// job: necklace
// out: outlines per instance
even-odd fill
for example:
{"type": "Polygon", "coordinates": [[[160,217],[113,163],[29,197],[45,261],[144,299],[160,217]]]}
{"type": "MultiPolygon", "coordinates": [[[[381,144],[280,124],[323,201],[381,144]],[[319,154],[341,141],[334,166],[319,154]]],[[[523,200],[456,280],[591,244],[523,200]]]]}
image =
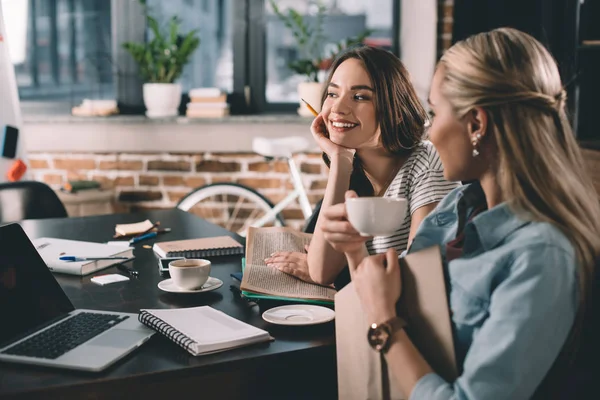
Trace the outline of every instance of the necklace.
{"type": "MultiPolygon", "coordinates": [[[[387,189],[394,179],[401,168],[403,164],[403,162],[399,162],[399,164],[392,170],[390,175],[388,178],[381,187],[379,191],[375,193],[374,194],[375,197],[380,197],[384,195],[387,189]]],[[[371,182],[371,186],[375,180],[367,171],[363,169],[367,177],[371,182]]]]}

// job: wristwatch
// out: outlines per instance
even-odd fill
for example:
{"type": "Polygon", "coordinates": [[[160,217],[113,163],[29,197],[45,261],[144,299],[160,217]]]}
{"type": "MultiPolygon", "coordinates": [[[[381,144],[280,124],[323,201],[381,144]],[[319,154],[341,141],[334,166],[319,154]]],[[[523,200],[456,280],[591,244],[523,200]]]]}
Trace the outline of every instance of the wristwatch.
{"type": "Polygon", "coordinates": [[[403,318],[396,316],[385,322],[379,324],[373,323],[369,328],[367,336],[370,346],[375,350],[381,353],[385,353],[388,349],[393,335],[399,330],[404,328],[407,324],[403,318]]]}

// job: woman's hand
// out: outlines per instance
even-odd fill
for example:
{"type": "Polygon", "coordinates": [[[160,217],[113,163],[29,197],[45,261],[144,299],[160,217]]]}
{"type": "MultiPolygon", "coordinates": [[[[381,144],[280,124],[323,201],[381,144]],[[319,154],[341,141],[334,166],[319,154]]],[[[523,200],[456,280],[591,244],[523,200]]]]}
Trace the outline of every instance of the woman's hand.
{"type": "MultiPolygon", "coordinates": [[[[320,226],[326,240],[336,251],[345,253],[352,256],[362,252],[364,248],[364,243],[371,238],[362,236],[348,221],[346,207],[345,203],[339,203],[322,210],[320,216],[322,219],[320,226]]],[[[346,199],[354,197],[358,197],[354,191],[347,191],[345,195],[346,199]]]]}
{"type": "Polygon", "coordinates": [[[356,150],[344,147],[336,144],[331,141],[328,134],[323,116],[320,113],[314,120],[311,125],[311,132],[315,140],[323,152],[327,154],[331,161],[333,161],[337,158],[347,158],[351,161],[353,160],[356,150]]]}
{"type": "MultiPolygon", "coordinates": [[[[275,268],[283,272],[296,277],[306,282],[315,283],[311,278],[309,272],[306,253],[294,252],[275,252],[268,258],[264,260],[267,266],[275,268]]],[[[308,251],[308,246],[305,246],[305,250],[308,251]]]]}
{"type": "Polygon", "coordinates": [[[353,272],[352,279],[364,310],[367,315],[369,323],[382,323],[396,316],[396,304],[400,297],[402,287],[400,270],[397,253],[394,248],[389,248],[385,254],[379,254],[372,256],[366,257],[353,272]]]}

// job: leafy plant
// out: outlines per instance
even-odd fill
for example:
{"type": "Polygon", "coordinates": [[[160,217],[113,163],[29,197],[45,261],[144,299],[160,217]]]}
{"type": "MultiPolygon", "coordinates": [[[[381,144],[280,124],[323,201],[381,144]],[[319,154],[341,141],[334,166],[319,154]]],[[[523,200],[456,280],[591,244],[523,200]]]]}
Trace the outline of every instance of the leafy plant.
{"type": "Polygon", "coordinates": [[[366,37],[367,37],[373,32],[367,29],[355,37],[351,37],[334,44],[334,51],[326,55],[323,54],[322,46],[327,39],[323,27],[327,8],[317,1],[317,11],[314,19],[314,23],[310,24],[308,20],[294,9],[290,7],[285,14],[277,5],[274,0],[269,0],[271,6],[274,12],[284,24],[292,33],[297,43],[300,57],[296,60],[292,61],[288,63],[288,68],[301,75],[305,75],[309,81],[318,82],[319,75],[318,74],[320,70],[328,69],[336,55],[345,49],[362,43],[366,37]]]}
{"type": "MultiPolygon", "coordinates": [[[[189,61],[190,57],[200,44],[200,39],[197,34],[197,30],[193,30],[185,34],[180,34],[180,21],[175,15],[170,19],[167,32],[163,34],[157,20],[146,12],[147,23],[152,33],[152,39],[144,43],[128,42],[122,44],[123,48],[127,50],[139,65],[140,75],[145,82],[152,83],[172,83],[180,77],[184,67],[189,61]]],[[[141,4],[145,6],[145,0],[140,0],[141,4]]]]}

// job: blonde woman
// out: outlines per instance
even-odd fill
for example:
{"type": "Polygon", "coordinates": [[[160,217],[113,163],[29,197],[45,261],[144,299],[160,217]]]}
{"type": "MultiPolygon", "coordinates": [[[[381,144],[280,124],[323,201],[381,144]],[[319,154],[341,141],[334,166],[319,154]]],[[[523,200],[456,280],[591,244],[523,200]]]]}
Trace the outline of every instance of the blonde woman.
{"type": "Polygon", "coordinates": [[[402,316],[397,315],[395,305],[401,294],[401,279],[396,252],[363,258],[357,235],[347,221],[343,203],[322,211],[324,236],[336,250],[345,252],[358,293],[368,320],[376,325],[370,332],[372,345],[379,344],[399,387],[413,399],[527,399],[535,394],[548,399],[547,385],[559,382],[550,372],[568,365],[559,354],[572,354],[588,297],[595,259],[600,251],[600,205],[565,114],[565,97],[556,63],[546,49],[532,37],[517,30],[504,28],[476,35],[455,45],[444,54],[434,76],[429,98],[434,115],[429,137],[439,152],[447,179],[475,181],[450,193],[422,223],[408,251],[413,252],[432,245],[440,245],[444,255],[456,353],[460,375],[455,382],[446,382],[428,365],[402,328],[402,316]],[[383,333],[387,327],[393,330],[387,341],[383,333]]]}

